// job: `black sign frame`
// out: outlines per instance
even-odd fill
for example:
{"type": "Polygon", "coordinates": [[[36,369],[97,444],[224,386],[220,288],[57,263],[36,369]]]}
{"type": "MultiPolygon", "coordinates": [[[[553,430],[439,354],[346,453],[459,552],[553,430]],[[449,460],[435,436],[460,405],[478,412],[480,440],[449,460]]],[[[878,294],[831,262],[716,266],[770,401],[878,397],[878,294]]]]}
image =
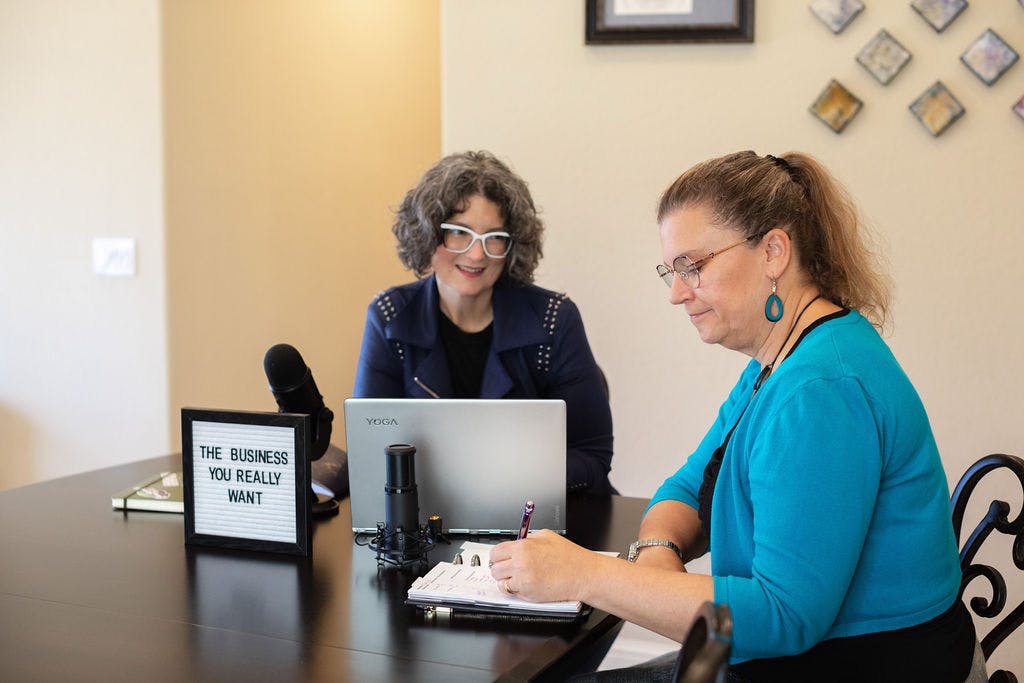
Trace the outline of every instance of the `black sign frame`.
{"type": "Polygon", "coordinates": [[[181,414],[184,503],[184,532],[186,545],[206,546],[312,557],[311,468],[309,456],[312,447],[310,418],[309,414],[259,412],[194,408],[182,408],[181,414]],[[293,543],[254,537],[227,536],[195,532],[194,455],[193,422],[208,422],[242,426],[279,427],[290,428],[294,431],[295,505],[295,538],[293,543]]]}

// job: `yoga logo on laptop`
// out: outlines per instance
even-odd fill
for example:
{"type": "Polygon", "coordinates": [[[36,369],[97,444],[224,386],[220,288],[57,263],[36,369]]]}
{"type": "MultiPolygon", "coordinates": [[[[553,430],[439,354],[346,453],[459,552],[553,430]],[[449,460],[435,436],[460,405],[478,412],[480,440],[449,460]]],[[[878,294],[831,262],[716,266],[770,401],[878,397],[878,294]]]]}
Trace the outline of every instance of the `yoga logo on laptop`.
{"type": "Polygon", "coordinates": [[[392,417],[385,417],[381,418],[365,418],[368,425],[373,426],[399,426],[399,423],[397,419],[392,417]]]}

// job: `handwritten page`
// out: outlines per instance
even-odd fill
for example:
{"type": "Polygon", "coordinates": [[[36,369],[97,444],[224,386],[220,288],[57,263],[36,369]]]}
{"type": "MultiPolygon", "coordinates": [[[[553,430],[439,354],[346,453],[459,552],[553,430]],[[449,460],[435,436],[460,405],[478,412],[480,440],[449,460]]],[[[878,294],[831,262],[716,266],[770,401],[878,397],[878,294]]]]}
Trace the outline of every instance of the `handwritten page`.
{"type": "Polygon", "coordinates": [[[433,603],[446,606],[461,605],[505,608],[542,613],[575,614],[582,610],[582,603],[578,601],[548,602],[544,603],[530,602],[504,592],[491,574],[485,558],[480,566],[473,566],[467,563],[459,564],[441,562],[434,566],[425,576],[417,578],[408,591],[408,600],[418,603],[433,603]]]}
{"type": "Polygon", "coordinates": [[[489,561],[489,552],[497,543],[486,543],[467,540],[463,542],[460,551],[464,559],[476,553],[481,559],[484,565],[489,561]]]}
{"type": "MultiPolygon", "coordinates": [[[[480,559],[482,564],[487,564],[489,560],[489,553],[496,543],[486,543],[471,541],[463,541],[460,551],[459,551],[464,561],[475,553],[480,559]]],[[[612,557],[617,557],[621,554],[616,551],[594,551],[599,554],[612,557]]]]}

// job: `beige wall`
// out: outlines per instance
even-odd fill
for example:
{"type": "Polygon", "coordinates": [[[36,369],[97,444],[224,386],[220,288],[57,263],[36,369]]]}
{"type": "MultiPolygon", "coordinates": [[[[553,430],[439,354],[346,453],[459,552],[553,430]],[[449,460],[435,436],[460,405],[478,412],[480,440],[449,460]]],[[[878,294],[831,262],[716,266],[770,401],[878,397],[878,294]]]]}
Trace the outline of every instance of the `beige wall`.
{"type": "Polygon", "coordinates": [[[334,442],[344,444],[342,401],[351,392],[366,306],[377,291],[410,277],[399,267],[389,229],[392,210],[407,188],[440,153],[439,16],[434,2],[212,2],[165,2],[163,15],[169,337],[171,371],[169,417],[173,430],[179,430],[181,406],[275,410],[262,367],[263,353],[276,342],[293,343],[309,364],[329,406],[336,411],[334,442]]]}
{"type": "Polygon", "coordinates": [[[610,378],[616,437],[612,479],[626,494],[645,495],[685,456],[707,426],[747,358],[702,344],[653,271],[661,258],[653,212],[660,193],[684,168],[704,158],[743,148],[765,153],[802,149],[822,159],[848,187],[882,237],[897,285],[892,345],[925,401],[950,472],[959,473],[980,454],[997,450],[1024,453],[1024,432],[1019,428],[1024,370],[1019,354],[1024,312],[1016,300],[1024,280],[1019,262],[1024,240],[1020,219],[1024,124],[1009,108],[1024,92],[1024,66],[1016,65],[993,87],[985,87],[958,62],[958,54],[988,25],[1024,51],[1024,14],[1017,3],[975,3],[943,34],[936,34],[904,3],[874,3],[843,33],[835,37],[800,3],[758,2],[755,43],[739,45],[584,46],[582,2],[483,3],[449,0],[443,3],[443,148],[447,151],[484,146],[507,158],[528,181],[547,222],[546,256],[538,276],[541,284],[567,291],[580,305],[596,355],[610,378]],[[968,113],[943,136],[934,140],[906,110],[909,103],[938,77],[964,102],[968,113]],[[877,84],[854,60],[855,53],[883,26],[915,54],[907,68],[887,88],[877,84]],[[809,115],[807,107],[830,78],[837,77],[865,101],[864,110],[839,136],[809,115]]]}
{"type": "MultiPolygon", "coordinates": [[[[611,479],[625,494],[647,496],[696,446],[747,358],[702,344],[653,271],[661,256],[653,213],[659,194],[683,169],[700,160],[742,148],[773,154],[796,148],[817,155],[846,184],[882,237],[896,283],[895,325],[889,341],[926,403],[949,475],[955,480],[977,456],[994,451],[1024,454],[1021,341],[1024,330],[1021,203],[1024,174],[1024,123],[1009,108],[1024,92],[1024,66],[1017,64],[990,88],[981,83],[957,60],[961,51],[991,25],[1019,51],[1024,51],[1024,13],[1016,2],[976,2],[943,34],[936,34],[903,2],[874,2],[838,37],[811,16],[806,2],[757,2],[756,43],[740,45],[585,46],[582,2],[533,0],[516,3],[446,0],[442,3],[443,149],[489,148],[510,162],[528,181],[549,227],[538,283],[567,292],[579,304],[593,348],[610,381],[616,443],[611,479]],[[906,110],[910,102],[936,79],[942,79],[965,105],[968,114],[941,137],[934,140],[906,110]],[[915,56],[889,87],[879,85],[853,60],[858,50],[882,27],[895,35],[915,56]],[[810,116],[807,107],[832,76],[865,100],[865,108],[840,136],[810,116]]],[[[999,563],[1008,566],[1009,549],[999,563]]]]}
{"type": "Polygon", "coordinates": [[[436,2],[333,0],[310,2],[215,0],[68,2],[57,0],[0,0],[0,369],[0,489],[168,452],[180,444],[179,410],[183,406],[275,410],[262,367],[262,356],[271,344],[286,340],[301,350],[337,417],[335,440],[343,443],[341,402],[351,391],[365,307],[376,291],[409,277],[397,263],[388,226],[404,191],[440,153],[439,9],[436,2]],[[129,279],[99,278],[91,273],[91,242],[93,236],[135,237],[139,276],[129,279]]]}
{"type": "Polygon", "coordinates": [[[1,0],[0,9],[0,489],[166,452],[168,446],[166,342],[159,64],[159,3],[155,0],[111,0],[101,3],[61,2],[50,0],[1,0]],[[135,237],[137,246],[137,278],[100,278],[92,273],[91,244],[92,237],[135,237]]]}

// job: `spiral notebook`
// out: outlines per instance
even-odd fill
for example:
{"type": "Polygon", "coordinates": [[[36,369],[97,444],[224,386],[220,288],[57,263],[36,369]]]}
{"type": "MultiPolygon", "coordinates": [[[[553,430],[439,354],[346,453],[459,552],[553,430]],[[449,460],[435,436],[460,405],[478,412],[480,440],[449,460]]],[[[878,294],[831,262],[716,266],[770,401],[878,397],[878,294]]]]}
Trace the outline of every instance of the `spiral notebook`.
{"type": "MultiPolygon", "coordinates": [[[[584,604],[578,601],[530,602],[504,592],[492,575],[485,559],[477,566],[470,563],[439,562],[425,575],[416,579],[408,590],[407,603],[429,610],[450,610],[455,614],[462,612],[496,615],[514,615],[572,620],[584,614],[584,604]]],[[[459,556],[468,557],[470,552],[467,548],[475,548],[478,544],[466,543],[459,556]]],[[[488,557],[485,551],[477,551],[484,558],[488,557]]]]}

